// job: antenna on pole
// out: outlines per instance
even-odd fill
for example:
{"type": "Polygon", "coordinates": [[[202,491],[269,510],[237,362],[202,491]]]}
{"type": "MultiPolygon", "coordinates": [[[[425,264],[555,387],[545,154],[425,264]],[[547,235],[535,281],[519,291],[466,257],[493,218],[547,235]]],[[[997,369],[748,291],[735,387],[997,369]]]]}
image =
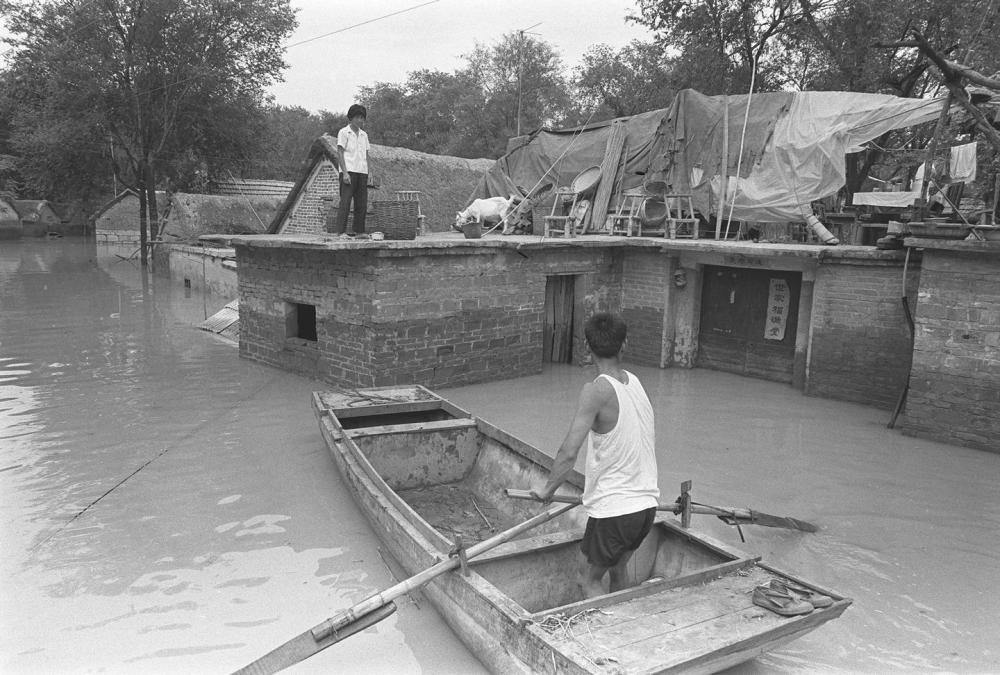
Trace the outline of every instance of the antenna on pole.
{"type": "Polygon", "coordinates": [[[521,121],[522,99],[522,54],[525,34],[531,29],[541,25],[542,21],[526,28],[517,30],[519,34],[518,53],[518,85],[516,133],[517,137],[521,135],[521,121]]]}

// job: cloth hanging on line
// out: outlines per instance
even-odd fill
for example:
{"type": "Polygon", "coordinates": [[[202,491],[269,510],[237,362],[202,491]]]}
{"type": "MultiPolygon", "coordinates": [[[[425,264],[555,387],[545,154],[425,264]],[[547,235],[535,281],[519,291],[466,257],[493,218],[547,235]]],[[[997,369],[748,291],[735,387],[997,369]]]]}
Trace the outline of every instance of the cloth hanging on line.
{"type": "Polygon", "coordinates": [[[965,144],[951,147],[950,162],[950,175],[952,184],[961,182],[968,183],[975,181],[977,165],[976,154],[977,142],[972,142],[965,144]]]}

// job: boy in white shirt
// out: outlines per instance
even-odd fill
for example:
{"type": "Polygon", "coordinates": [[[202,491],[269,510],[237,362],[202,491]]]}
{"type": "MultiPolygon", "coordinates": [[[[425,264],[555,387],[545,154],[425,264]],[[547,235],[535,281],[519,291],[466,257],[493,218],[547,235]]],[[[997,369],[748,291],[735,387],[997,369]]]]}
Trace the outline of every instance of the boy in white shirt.
{"type": "Polygon", "coordinates": [[[337,139],[337,148],[340,170],[340,201],[334,233],[345,234],[348,216],[353,200],[354,211],[352,236],[364,233],[367,207],[368,167],[369,140],[364,128],[366,122],[367,112],[365,107],[359,104],[353,104],[348,111],[349,124],[339,131],[337,139]]]}

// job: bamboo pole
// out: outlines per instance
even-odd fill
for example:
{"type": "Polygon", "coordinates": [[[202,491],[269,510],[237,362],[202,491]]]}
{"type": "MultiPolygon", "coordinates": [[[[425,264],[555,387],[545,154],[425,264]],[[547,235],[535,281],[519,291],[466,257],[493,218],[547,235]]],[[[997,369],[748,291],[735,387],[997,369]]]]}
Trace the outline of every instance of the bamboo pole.
{"type": "Polygon", "coordinates": [[[721,233],[723,213],[727,199],[728,179],[728,128],[729,124],[728,119],[728,95],[724,96],[723,115],[723,139],[720,189],[717,207],[717,216],[715,237],[718,241],[721,237],[721,233]]]}

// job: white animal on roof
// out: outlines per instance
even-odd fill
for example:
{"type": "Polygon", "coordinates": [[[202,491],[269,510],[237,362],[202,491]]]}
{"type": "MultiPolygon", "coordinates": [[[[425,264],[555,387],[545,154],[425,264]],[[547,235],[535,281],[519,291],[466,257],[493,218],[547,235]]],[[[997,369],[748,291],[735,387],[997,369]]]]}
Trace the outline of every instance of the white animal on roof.
{"type": "Polygon", "coordinates": [[[460,231],[466,223],[475,221],[481,224],[485,222],[498,222],[504,219],[510,211],[515,199],[513,195],[509,198],[497,197],[474,200],[466,209],[457,212],[455,222],[455,229],[460,231]]]}

